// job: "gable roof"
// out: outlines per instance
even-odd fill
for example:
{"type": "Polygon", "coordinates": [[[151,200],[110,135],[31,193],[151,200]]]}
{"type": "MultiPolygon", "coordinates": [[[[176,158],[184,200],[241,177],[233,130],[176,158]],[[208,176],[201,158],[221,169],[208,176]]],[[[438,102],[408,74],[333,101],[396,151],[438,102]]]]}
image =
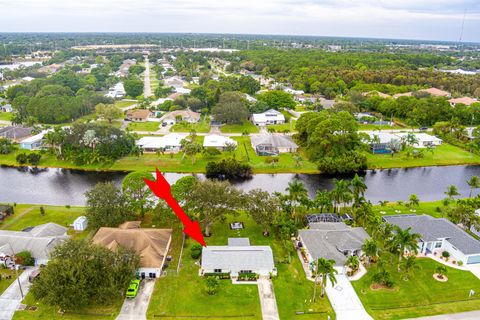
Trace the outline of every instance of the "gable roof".
{"type": "Polygon", "coordinates": [[[421,235],[421,239],[425,242],[436,241],[445,238],[454,246],[459,250],[465,254],[476,254],[480,253],[480,242],[467,233],[459,227],[448,220],[443,218],[436,218],[423,214],[425,215],[400,215],[384,216],[383,219],[387,222],[398,226],[403,229],[411,228],[411,232],[418,233],[421,235]]]}
{"type": "Polygon", "coordinates": [[[277,134],[258,134],[254,135],[251,135],[251,142],[253,147],[255,148],[259,145],[271,145],[277,148],[287,148],[294,149],[298,148],[298,145],[292,141],[291,137],[289,136],[277,134]]]}
{"type": "Polygon", "coordinates": [[[93,243],[107,248],[114,251],[120,246],[134,250],[140,257],[140,263],[141,267],[145,267],[162,268],[164,260],[169,248],[172,233],[172,229],[145,229],[136,227],[137,223],[133,223],[133,225],[120,225],[125,229],[119,228],[115,228],[103,227],[98,230],[93,239],[93,243]]]}
{"type": "Polygon", "coordinates": [[[228,137],[223,136],[214,134],[210,135],[208,135],[204,137],[203,147],[226,147],[227,144],[232,144],[237,145],[237,141],[234,140],[228,137]]]}
{"type": "Polygon", "coordinates": [[[253,121],[256,122],[266,122],[267,120],[276,121],[285,121],[285,117],[282,113],[277,110],[273,109],[270,109],[262,113],[254,113],[252,116],[253,121]]]}
{"type": "Polygon", "coordinates": [[[428,93],[433,96],[439,96],[448,97],[451,95],[450,92],[445,91],[437,88],[431,87],[431,88],[419,90],[419,91],[428,93]]]}
{"type": "Polygon", "coordinates": [[[151,111],[146,109],[134,109],[132,110],[128,110],[127,113],[127,117],[138,119],[146,119],[151,115],[151,111]]]}
{"type": "Polygon", "coordinates": [[[38,237],[60,236],[66,235],[68,229],[55,223],[49,223],[39,225],[33,228],[29,231],[33,236],[38,237]]]}

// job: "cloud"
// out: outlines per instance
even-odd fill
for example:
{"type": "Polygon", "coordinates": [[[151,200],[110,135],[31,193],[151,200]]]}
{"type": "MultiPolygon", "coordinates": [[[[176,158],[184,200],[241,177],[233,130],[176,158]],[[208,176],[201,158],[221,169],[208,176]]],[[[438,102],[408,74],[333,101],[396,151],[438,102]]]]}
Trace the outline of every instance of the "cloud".
{"type": "Polygon", "coordinates": [[[244,0],[240,1],[224,0],[138,0],[134,2],[130,0],[83,0],[79,1],[51,0],[0,0],[0,7],[3,13],[0,23],[0,31],[66,31],[171,32],[255,33],[260,34],[298,34],[332,36],[351,36],[451,40],[458,40],[465,11],[467,9],[464,36],[465,41],[480,41],[480,12],[480,0],[282,0],[244,0]]]}

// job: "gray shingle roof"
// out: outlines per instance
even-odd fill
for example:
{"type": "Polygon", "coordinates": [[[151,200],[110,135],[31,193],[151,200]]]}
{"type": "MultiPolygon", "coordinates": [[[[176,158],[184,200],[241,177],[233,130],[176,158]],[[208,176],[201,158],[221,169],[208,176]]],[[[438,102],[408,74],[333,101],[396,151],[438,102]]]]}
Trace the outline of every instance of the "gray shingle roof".
{"type": "Polygon", "coordinates": [[[0,137],[6,138],[9,139],[13,139],[18,140],[27,137],[31,135],[33,130],[32,128],[27,128],[19,126],[5,126],[7,127],[0,128],[0,137]]]}
{"type": "Polygon", "coordinates": [[[228,238],[228,246],[250,246],[250,243],[249,238],[228,238]]]}
{"type": "Polygon", "coordinates": [[[277,148],[287,148],[294,149],[298,148],[298,145],[292,141],[291,137],[285,135],[273,134],[261,134],[259,135],[251,135],[251,141],[254,148],[259,145],[271,145],[277,148]]]}
{"type": "Polygon", "coordinates": [[[337,265],[344,265],[346,258],[342,251],[351,250],[349,251],[360,250],[365,241],[369,237],[363,228],[358,227],[354,228],[349,227],[342,223],[315,223],[315,229],[307,229],[299,230],[299,236],[301,237],[303,245],[304,245],[312,257],[315,260],[321,257],[327,259],[334,259],[337,265]]]}
{"type": "Polygon", "coordinates": [[[382,217],[387,222],[396,225],[403,229],[406,229],[410,227],[412,232],[420,234],[422,240],[426,242],[435,241],[444,238],[464,254],[480,254],[480,242],[467,233],[459,227],[448,220],[443,218],[436,218],[426,215],[393,215],[382,217]]]}

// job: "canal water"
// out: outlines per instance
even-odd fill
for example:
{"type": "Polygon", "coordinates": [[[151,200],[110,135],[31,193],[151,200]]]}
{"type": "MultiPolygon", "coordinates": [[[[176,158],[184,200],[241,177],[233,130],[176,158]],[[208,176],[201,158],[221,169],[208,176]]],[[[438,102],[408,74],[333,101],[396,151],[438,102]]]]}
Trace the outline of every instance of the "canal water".
{"type": "MultiPolygon", "coordinates": [[[[0,202],[9,202],[60,205],[85,205],[85,198],[84,194],[98,182],[111,181],[119,185],[126,173],[118,172],[91,172],[53,168],[36,170],[7,167],[0,167],[0,202]]],[[[416,193],[421,201],[430,201],[444,199],[445,191],[449,185],[456,185],[463,196],[469,196],[469,187],[466,182],[473,175],[480,176],[480,166],[451,166],[447,167],[427,167],[404,169],[395,169],[368,171],[363,175],[368,188],[365,196],[374,203],[383,200],[393,201],[400,200],[408,200],[410,194],[416,193]]],[[[239,188],[247,191],[255,188],[259,188],[272,192],[284,192],[289,182],[296,178],[302,180],[312,197],[317,190],[333,189],[333,177],[316,174],[255,174],[251,180],[232,182],[239,188]]],[[[173,183],[187,174],[167,173],[166,177],[169,182],[173,183]]],[[[199,175],[202,179],[204,175],[199,175]]]]}

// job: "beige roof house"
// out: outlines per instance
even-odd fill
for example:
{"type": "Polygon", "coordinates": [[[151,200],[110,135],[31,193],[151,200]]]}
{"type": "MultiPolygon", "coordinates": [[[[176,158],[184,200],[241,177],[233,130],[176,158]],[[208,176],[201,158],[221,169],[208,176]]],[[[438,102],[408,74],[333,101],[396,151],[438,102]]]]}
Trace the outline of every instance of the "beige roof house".
{"type": "Polygon", "coordinates": [[[420,92],[424,92],[428,93],[433,96],[451,97],[449,96],[451,96],[450,92],[445,91],[437,88],[431,87],[431,88],[419,90],[420,92]]]}
{"type": "Polygon", "coordinates": [[[183,121],[185,121],[191,123],[195,123],[200,121],[201,114],[190,110],[178,110],[167,113],[159,120],[163,121],[168,119],[175,120],[178,118],[176,117],[181,117],[183,121]]]}
{"type": "Polygon", "coordinates": [[[405,96],[409,97],[412,96],[412,92],[408,92],[404,93],[398,93],[393,95],[392,97],[396,99],[397,98],[405,96]]]}
{"type": "Polygon", "coordinates": [[[459,98],[456,98],[448,100],[452,106],[454,106],[458,104],[463,104],[469,106],[474,103],[478,102],[478,100],[468,97],[463,97],[459,98]]]}
{"type": "Polygon", "coordinates": [[[145,122],[152,114],[152,112],[148,110],[144,109],[134,109],[132,110],[128,110],[126,114],[127,119],[133,121],[145,122]]]}

